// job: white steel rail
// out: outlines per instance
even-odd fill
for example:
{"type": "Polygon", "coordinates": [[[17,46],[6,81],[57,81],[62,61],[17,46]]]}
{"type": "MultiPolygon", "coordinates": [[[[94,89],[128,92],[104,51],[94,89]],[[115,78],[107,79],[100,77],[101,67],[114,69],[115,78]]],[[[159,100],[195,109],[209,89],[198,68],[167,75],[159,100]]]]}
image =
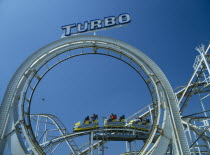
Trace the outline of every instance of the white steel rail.
{"type": "MultiPolygon", "coordinates": [[[[30,125],[30,119],[28,118],[30,114],[30,102],[34,92],[28,97],[24,95],[30,87],[30,83],[33,78],[37,81],[38,84],[42,77],[38,72],[40,68],[44,66],[47,68],[47,62],[54,58],[58,58],[58,55],[71,50],[85,48],[104,49],[112,51],[123,56],[136,63],[152,82],[148,82],[149,87],[157,89],[152,94],[154,113],[155,114],[152,129],[150,135],[145,144],[145,146],[141,152],[147,152],[152,138],[157,129],[156,123],[157,125],[159,122],[160,115],[159,113],[161,108],[163,112],[171,117],[162,117],[167,120],[163,127],[165,132],[160,137],[160,141],[165,141],[165,145],[158,145],[153,149],[162,154],[165,150],[170,142],[165,138],[167,137],[171,138],[176,137],[174,141],[177,147],[177,151],[181,154],[190,154],[189,149],[181,121],[174,93],[166,77],[157,65],[143,53],[130,45],[114,39],[98,36],[75,36],[73,37],[68,37],[61,39],[42,48],[29,57],[19,68],[11,80],[7,88],[0,111],[1,112],[0,119],[0,135],[1,139],[0,144],[0,150],[4,149],[6,139],[2,139],[10,129],[6,130],[5,126],[10,126],[15,119],[15,124],[18,124],[20,129],[26,138],[28,143],[32,149],[32,152],[36,154],[43,154],[43,151],[35,139],[35,137],[30,125]],[[12,110],[20,108],[19,109],[20,114],[12,110]],[[169,130],[173,130],[174,135],[173,137],[169,130]],[[158,96],[160,92],[164,95],[162,97],[158,96]]],[[[22,140],[18,136],[16,132],[16,141],[19,145],[22,140]]],[[[58,59],[56,64],[49,67],[53,67],[65,60],[58,59]]],[[[25,149],[23,146],[21,154],[24,154],[25,149]]],[[[31,87],[35,89],[37,85],[31,87]]]]}
{"type": "MultiPolygon", "coordinates": [[[[29,116],[34,117],[34,116],[38,117],[38,119],[39,121],[41,117],[47,118],[51,120],[57,128],[61,135],[62,136],[64,136],[70,133],[68,131],[67,129],[59,119],[55,116],[51,114],[32,114],[29,116]]],[[[69,138],[65,140],[67,144],[73,153],[73,154],[77,155],[75,154],[81,153],[80,149],[78,147],[75,142],[73,138],[69,138]]],[[[40,127],[37,127],[35,132],[38,133],[38,128],[40,127]]],[[[40,145],[42,145],[41,143],[40,145]]]]}
{"type": "MultiPolygon", "coordinates": [[[[194,71],[186,87],[185,87],[177,92],[176,95],[178,99],[178,104],[179,104],[184,100],[185,96],[186,98],[182,106],[186,106],[188,103],[191,97],[196,95],[198,96],[201,108],[204,111],[193,114],[186,116],[184,116],[182,120],[186,129],[186,135],[188,132],[189,136],[189,140],[192,154],[201,154],[205,153],[208,154],[210,153],[209,126],[209,119],[208,115],[209,109],[207,110],[205,107],[203,100],[208,98],[209,94],[206,95],[210,90],[209,85],[210,72],[209,63],[210,63],[209,59],[209,55],[207,54],[210,48],[210,43],[205,50],[203,45],[196,48],[200,55],[196,57],[195,64],[194,62],[193,68],[194,66],[194,71]],[[200,114],[202,114],[202,116],[194,117],[192,117],[200,114]],[[203,146],[206,146],[206,150],[204,150],[203,146]],[[196,139],[192,138],[194,137],[198,137],[196,139]],[[204,143],[206,145],[200,145],[204,143]]],[[[183,109],[180,109],[180,112],[183,112],[183,109]]],[[[194,102],[194,106],[196,106],[195,104],[194,102]]]]}

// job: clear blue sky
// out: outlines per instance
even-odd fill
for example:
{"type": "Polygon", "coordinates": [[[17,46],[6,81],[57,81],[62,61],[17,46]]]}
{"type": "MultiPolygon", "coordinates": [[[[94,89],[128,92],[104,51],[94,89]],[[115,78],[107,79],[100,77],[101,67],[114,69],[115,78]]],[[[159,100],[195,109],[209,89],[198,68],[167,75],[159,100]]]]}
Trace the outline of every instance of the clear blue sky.
{"type": "MultiPolygon", "coordinates": [[[[161,0],[134,0],[130,1],[122,0],[108,0],[104,1],[94,0],[85,1],[79,0],[75,1],[63,0],[59,1],[53,0],[22,1],[2,0],[0,2],[0,95],[1,101],[10,79],[16,70],[27,57],[40,48],[49,43],[59,39],[64,32],[61,30],[61,26],[69,24],[87,21],[94,19],[101,19],[108,16],[117,16],[122,13],[130,13],[132,21],[128,26],[116,29],[97,32],[98,35],[114,38],[128,43],[141,50],[159,65],[168,78],[173,88],[183,85],[186,85],[193,71],[192,67],[195,57],[198,53],[194,48],[201,43],[208,44],[210,40],[210,0],[187,0],[183,1],[179,0],[175,1],[161,0]]],[[[74,58],[67,61],[58,66],[48,73],[38,87],[34,96],[32,107],[32,113],[50,113],[59,117],[70,131],[72,131],[73,124],[82,119],[87,115],[97,113],[100,117],[107,116],[112,112],[119,115],[124,114],[128,116],[151,102],[147,89],[139,75],[127,65],[113,58],[98,55],[94,56],[89,55],[74,58]],[[45,98],[44,102],[40,99],[45,98]]],[[[114,154],[121,153],[126,150],[116,143],[116,148],[112,149],[112,153],[107,151],[107,154],[114,154]]],[[[111,145],[107,145],[109,146],[111,151],[111,145]]]]}

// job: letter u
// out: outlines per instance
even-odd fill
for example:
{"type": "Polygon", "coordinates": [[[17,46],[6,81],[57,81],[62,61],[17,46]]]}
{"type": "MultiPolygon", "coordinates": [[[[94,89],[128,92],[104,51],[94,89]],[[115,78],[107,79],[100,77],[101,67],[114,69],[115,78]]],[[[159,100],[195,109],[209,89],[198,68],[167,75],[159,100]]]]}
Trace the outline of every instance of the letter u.
{"type": "Polygon", "coordinates": [[[77,28],[78,32],[82,32],[87,31],[88,27],[88,22],[84,22],[84,24],[79,23],[77,26],[77,28]]]}

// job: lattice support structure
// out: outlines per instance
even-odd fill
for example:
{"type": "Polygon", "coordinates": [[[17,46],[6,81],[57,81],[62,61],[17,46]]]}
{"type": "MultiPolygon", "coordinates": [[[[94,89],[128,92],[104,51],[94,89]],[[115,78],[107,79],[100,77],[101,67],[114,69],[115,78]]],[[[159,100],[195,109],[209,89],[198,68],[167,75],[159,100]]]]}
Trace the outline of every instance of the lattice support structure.
{"type": "MultiPolygon", "coordinates": [[[[77,134],[73,133],[55,138],[49,143],[45,144],[44,148],[40,146],[36,138],[38,134],[33,132],[30,119],[30,107],[34,93],[39,83],[48,72],[50,70],[64,61],[77,56],[89,54],[99,54],[113,57],[124,62],[130,66],[141,76],[148,88],[152,99],[152,106],[149,106],[147,111],[140,115],[145,117],[152,115],[151,119],[153,123],[148,136],[144,142],[143,146],[139,149],[138,154],[163,154],[167,151],[170,144],[173,146],[173,153],[189,155],[190,153],[188,143],[185,134],[175,96],[170,84],[162,71],[152,60],[139,50],[128,44],[114,39],[98,36],[90,36],[82,36],[66,37],[45,46],[30,56],[18,69],[11,80],[7,88],[0,110],[0,151],[3,151],[6,141],[10,141],[12,154],[45,154],[44,150],[48,147],[59,144],[62,141],[80,135],[90,134],[90,132],[79,133],[77,134]],[[156,134],[160,128],[162,132],[156,140],[156,134]],[[23,144],[27,141],[27,145],[23,144]],[[81,49],[80,53],[77,52],[81,49]],[[32,148],[29,151],[28,148],[32,148]]],[[[74,150],[77,150],[72,147],[73,154],[80,154],[74,150]]],[[[39,130],[39,120],[35,129],[39,130]]],[[[91,145],[94,150],[94,144],[92,141],[91,145]]]]}
{"type": "MultiPolygon", "coordinates": [[[[30,117],[32,126],[34,124],[34,131],[36,139],[39,143],[40,147],[42,147],[45,152],[51,154],[56,151],[56,150],[62,142],[57,144],[58,145],[47,147],[50,142],[51,142],[53,138],[58,137],[64,136],[69,134],[68,130],[67,129],[61,121],[55,116],[51,114],[31,114],[30,117]],[[32,123],[33,121],[34,123],[32,123]]],[[[75,142],[73,137],[65,139],[65,141],[67,145],[73,154],[80,154],[81,152],[76,143],[75,142]]],[[[29,148],[30,150],[30,147],[29,148]]]]}
{"type": "Polygon", "coordinates": [[[189,146],[192,155],[193,154],[210,154],[210,138],[209,140],[210,132],[210,128],[209,123],[210,119],[209,115],[210,107],[209,101],[210,91],[210,66],[209,68],[210,61],[210,57],[209,53],[210,49],[210,43],[205,49],[204,45],[203,45],[196,47],[196,49],[199,53],[199,54],[196,58],[193,66],[194,70],[194,72],[191,77],[187,85],[179,90],[180,91],[176,91],[177,100],[180,107],[180,113],[183,115],[182,120],[185,127],[185,132],[188,138],[189,146]],[[200,109],[200,111],[195,112],[191,114],[187,113],[188,107],[200,109]]]}

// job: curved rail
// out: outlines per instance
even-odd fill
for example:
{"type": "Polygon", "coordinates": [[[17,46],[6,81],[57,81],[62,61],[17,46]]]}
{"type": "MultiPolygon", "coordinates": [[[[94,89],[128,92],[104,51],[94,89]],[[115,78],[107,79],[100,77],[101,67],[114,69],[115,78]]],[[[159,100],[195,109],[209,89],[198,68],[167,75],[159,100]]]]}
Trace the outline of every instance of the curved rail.
{"type": "MultiPolygon", "coordinates": [[[[62,136],[68,135],[69,133],[67,129],[64,125],[55,115],[49,114],[30,114],[31,120],[34,116],[38,117],[37,122],[38,124],[40,117],[43,117],[51,120],[57,128],[61,135],[62,136]]],[[[74,153],[72,154],[77,154],[81,153],[80,149],[78,147],[75,142],[73,138],[67,138],[69,139],[64,139],[72,152],[74,153]]],[[[46,130],[45,129],[44,134],[48,135],[47,134],[47,127],[46,130]]],[[[36,134],[39,131],[35,131],[36,134]]],[[[48,140],[49,143],[52,140],[48,140]]],[[[40,144],[41,147],[44,144],[40,144]]],[[[46,121],[45,124],[46,122],[45,126],[48,122],[46,121]]],[[[39,127],[35,128],[38,129],[39,129],[39,127]]]]}
{"type": "MultiPolygon", "coordinates": [[[[55,116],[51,114],[31,114],[30,117],[33,123],[34,120],[36,125],[33,129],[34,132],[37,140],[38,141],[40,146],[46,153],[51,150],[51,154],[52,153],[58,148],[61,143],[65,141],[71,150],[73,152],[70,154],[84,154],[88,153],[91,149],[91,147],[85,149],[81,149],[84,147],[79,148],[74,141],[74,138],[81,136],[88,135],[92,133],[92,132],[95,134],[97,142],[92,145],[93,149],[97,149],[99,147],[103,145],[111,139],[109,138],[113,139],[113,135],[115,135],[114,139],[118,139],[119,141],[120,137],[122,141],[137,140],[144,140],[148,138],[149,133],[146,131],[128,127],[120,128],[113,128],[102,127],[96,130],[90,130],[82,132],[82,131],[70,134],[67,130],[63,123],[55,116]],[[47,138],[48,134],[52,134],[47,132],[49,132],[50,131],[59,131],[61,135],[56,138],[47,138]],[[48,125],[55,125],[58,130],[48,128],[47,124],[48,125]],[[100,136],[104,136],[103,140],[99,140],[100,136]],[[41,136],[37,136],[39,132],[43,133],[42,134],[41,136]],[[44,131],[40,131],[40,128],[45,130],[44,131]],[[44,141],[40,142],[43,137],[44,141]],[[51,148],[54,147],[54,149],[51,148]],[[49,119],[50,121],[47,120],[49,119]]],[[[156,138],[157,140],[157,136],[156,134],[156,138]]]]}
{"type": "MultiPolygon", "coordinates": [[[[3,139],[11,129],[9,127],[14,122],[22,132],[26,138],[28,143],[32,149],[33,153],[43,154],[42,148],[38,144],[30,125],[30,106],[31,100],[35,86],[31,86],[31,80],[34,79],[39,82],[42,78],[37,72],[44,66],[49,69],[48,63],[52,58],[57,58],[59,63],[65,59],[59,60],[58,55],[75,49],[88,48],[92,48],[95,55],[99,49],[105,49],[124,56],[129,60],[136,63],[139,68],[139,72],[142,72],[147,75],[145,81],[151,91],[152,101],[153,99],[154,115],[153,126],[146,142],[141,151],[142,154],[148,151],[157,131],[161,113],[163,113],[163,118],[165,123],[163,123],[163,134],[150,150],[154,154],[158,153],[161,154],[165,151],[172,138],[171,128],[176,137],[172,139],[176,145],[176,151],[181,154],[189,154],[189,150],[186,138],[184,132],[174,94],[172,89],[167,79],[163,73],[155,63],[140,51],[133,47],[123,42],[109,38],[97,36],[77,36],[73,37],[67,37],[59,40],[44,47],[36,52],[25,61],[19,68],[11,80],[8,86],[1,106],[0,127],[1,145],[0,149],[4,148],[5,139],[3,139]],[[33,92],[28,97],[27,94],[29,89],[33,92]],[[15,111],[14,109],[19,109],[19,111],[15,111]],[[170,118],[166,117],[170,114],[170,118]],[[7,125],[8,129],[5,128],[7,125]]],[[[15,132],[13,136],[15,137],[16,141],[19,145],[20,154],[23,154],[27,152],[21,143],[21,139],[18,135],[19,133],[15,132]]],[[[72,58],[71,53],[68,58],[72,58]]]]}
{"type": "MultiPolygon", "coordinates": [[[[67,135],[62,136],[52,139],[51,140],[44,143],[41,145],[46,145],[42,148],[46,149],[50,147],[50,145],[55,145],[60,143],[66,140],[66,139],[80,137],[78,136],[90,135],[92,131],[95,134],[102,134],[107,133],[104,135],[106,138],[106,141],[109,141],[109,138],[107,138],[110,135],[112,135],[111,139],[112,138],[113,138],[114,133],[117,133],[115,138],[122,138],[123,133],[124,134],[127,136],[129,136],[125,138],[123,137],[124,140],[121,141],[128,141],[130,135],[130,140],[131,138],[132,140],[132,141],[137,139],[146,140],[149,135],[149,133],[143,131],[130,128],[113,128],[109,129],[102,127],[101,128],[92,130],[79,132],[71,133],[67,135]],[[129,135],[127,134],[131,134],[129,135]]],[[[155,138],[157,141],[157,134],[155,138]]],[[[97,139],[97,135],[96,138],[94,139],[97,139]]],[[[83,150],[82,152],[84,152],[83,150]]]]}

